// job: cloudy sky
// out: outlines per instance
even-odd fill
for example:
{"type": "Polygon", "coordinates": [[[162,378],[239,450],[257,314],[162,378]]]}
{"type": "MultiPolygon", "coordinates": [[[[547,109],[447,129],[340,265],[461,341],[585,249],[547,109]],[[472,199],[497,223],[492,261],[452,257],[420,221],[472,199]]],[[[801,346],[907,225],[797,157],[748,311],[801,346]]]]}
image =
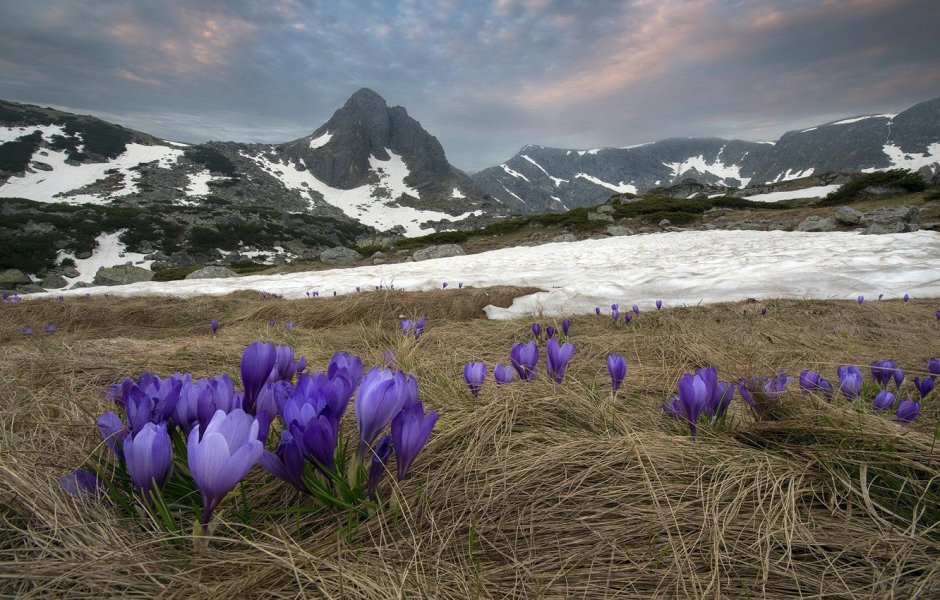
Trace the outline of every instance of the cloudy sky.
{"type": "Polygon", "coordinates": [[[671,136],[712,135],[758,140],[776,139],[782,132],[845,116],[898,110],[940,95],[940,0],[608,0],[400,0],[301,1],[121,0],[8,0],[0,3],[0,98],[54,106],[92,114],[157,135],[181,141],[223,140],[280,142],[312,133],[359,87],[373,88],[392,105],[402,105],[442,142],[452,164],[471,171],[502,162],[527,143],[576,148],[631,145],[671,136]]]}

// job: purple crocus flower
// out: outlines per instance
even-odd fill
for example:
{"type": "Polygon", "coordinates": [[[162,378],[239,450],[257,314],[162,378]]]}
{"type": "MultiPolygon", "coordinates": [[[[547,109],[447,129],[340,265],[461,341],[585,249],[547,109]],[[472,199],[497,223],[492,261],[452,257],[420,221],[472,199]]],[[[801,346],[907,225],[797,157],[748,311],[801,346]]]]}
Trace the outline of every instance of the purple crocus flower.
{"type": "Polygon", "coordinates": [[[839,388],[841,392],[847,399],[852,400],[858,397],[862,389],[863,377],[861,370],[857,366],[851,365],[844,365],[837,367],[837,373],[839,381],[839,388]]]}
{"type": "Polygon", "coordinates": [[[458,282],[458,289],[462,289],[464,284],[462,283],[464,282],[458,282]]]}
{"type": "Polygon", "coordinates": [[[546,346],[547,362],[547,374],[556,384],[560,384],[564,377],[567,366],[574,354],[574,345],[568,341],[560,346],[556,338],[550,338],[546,346]]]}
{"type": "MultiPolygon", "coordinates": [[[[600,316],[601,312],[601,308],[599,307],[595,307],[595,314],[598,316],[600,316]]],[[[940,320],[940,311],[937,312],[938,316],[938,320],[940,320]]]]}
{"type": "Polygon", "coordinates": [[[289,381],[293,379],[296,374],[303,370],[306,366],[306,357],[301,357],[295,360],[295,353],[293,348],[287,345],[277,345],[275,351],[275,364],[269,376],[268,381],[276,381],[280,380],[289,381]]]}
{"type": "Polygon", "coordinates": [[[632,311],[637,315],[639,314],[640,310],[637,304],[632,306],[632,311]]]}
{"type": "Polygon", "coordinates": [[[201,494],[203,510],[201,521],[202,528],[205,533],[214,511],[225,495],[235,487],[260,460],[264,450],[262,442],[258,440],[259,422],[253,417],[239,408],[228,414],[221,410],[215,413],[204,431],[199,428],[193,428],[188,437],[187,452],[188,465],[194,481],[201,494]]]}
{"type": "Polygon", "coordinates": [[[210,322],[210,328],[213,335],[215,335],[217,332],[219,328],[219,321],[216,319],[212,319],[210,322]]]}
{"type": "Polygon", "coordinates": [[[392,450],[391,441],[391,436],[387,433],[377,442],[374,452],[368,475],[366,494],[370,500],[375,500],[377,488],[386,470],[387,462],[392,450]]]}
{"type": "Polygon", "coordinates": [[[822,377],[819,373],[808,370],[805,370],[800,373],[799,382],[801,391],[808,392],[820,391],[827,399],[831,398],[833,390],[829,381],[822,377]]]}
{"type": "Polygon", "coordinates": [[[470,389],[472,396],[477,397],[485,380],[487,372],[487,367],[485,363],[481,362],[470,362],[464,365],[463,373],[464,379],[470,389]]]}
{"type": "Polygon", "coordinates": [[[919,415],[921,406],[920,403],[909,399],[905,399],[900,402],[897,408],[896,415],[896,420],[901,423],[909,423],[916,419],[919,415]]]}
{"type": "Polygon", "coordinates": [[[125,438],[122,444],[127,470],[136,488],[140,490],[145,500],[149,501],[155,488],[161,488],[170,474],[172,463],[172,445],[166,423],[155,424],[148,422],[136,433],[125,438]]]}
{"type": "Polygon", "coordinates": [[[777,400],[782,393],[783,393],[794,379],[781,370],[777,375],[766,379],[762,386],[764,393],[772,400],[777,400]]]}
{"type": "Polygon", "coordinates": [[[541,334],[541,327],[539,323],[533,323],[531,326],[532,333],[535,338],[540,338],[541,334]]]}
{"type": "MultiPolygon", "coordinates": [[[[327,376],[331,379],[335,377],[339,374],[343,374],[352,385],[354,390],[359,384],[363,375],[363,365],[360,357],[344,352],[336,352],[331,358],[328,364],[327,371],[327,376]]],[[[391,353],[391,361],[386,362],[394,361],[394,353],[391,353]]]]}
{"type": "Polygon", "coordinates": [[[863,295],[859,295],[857,298],[858,303],[861,305],[864,301],[864,297],[863,295]]]}
{"type": "Polygon", "coordinates": [[[627,312],[624,316],[624,320],[626,324],[628,324],[632,323],[633,317],[633,315],[627,312]]]}
{"type": "Polygon", "coordinates": [[[663,413],[669,417],[678,420],[685,417],[685,410],[678,396],[672,396],[671,398],[663,403],[661,407],[663,413]]]}
{"type": "Polygon", "coordinates": [[[663,304],[662,300],[659,300],[659,299],[655,301],[655,305],[657,310],[661,310],[663,304]]]}
{"type": "Polygon", "coordinates": [[[873,408],[878,411],[887,410],[893,406],[895,402],[896,396],[886,390],[881,390],[875,397],[873,401],[873,408]]]}
{"type": "Polygon", "coordinates": [[[767,312],[767,308],[766,307],[762,307],[760,310],[760,312],[761,316],[765,316],[767,312]]]}
{"type": "Polygon", "coordinates": [[[361,286],[356,286],[356,292],[361,292],[361,286]]]}
{"type": "Polygon", "coordinates": [[[494,368],[494,379],[497,384],[506,384],[511,383],[514,379],[514,369],[510,366],[500,364],[496,364],[494,368]]]}
{"type": "Polygon", "coordinates": [[[612,318],[615,322],[619,320],[619,310],[616,305],[612,305],[611,312],[611,314],[610,312],[612,318]]]}
{"type": "Polygon", "coordinates": [[[446,289],[448,287],[448,283],[446,281],[442,283],[442,289],[446,289]]]}
{"type": "Polygon", "coordinates": [[[627,373],[627,364],[623,356],[618,354],[609,354],[607,360],[608,371],[612,382],[612,390],[615,395],[621,386],[627,373]]]}
{"type": "Polygon", "coordinates": [[[391,421],[391,436],[395,451],[397,463],[397,476],[399,481],[403,480],[408,474],[415,459],[427,442],[439,416],[436,410],[425,415],[422,403],[417,401],[405,408],[391,421]]]}
{"type": "Polygon", "coordinates": [[[395,361],[396,357],[394,352],[391,350],[386,350],[383,355],[383,362],[387,365],[392,365],[395,361]]]}
{"type": "Polygon", "coordinates": [[[562,321],[562,332],[567,338],[569,334],[570,324],[571,323],[569,319],[566,319],[562,321]]]}
{"type": "Polygon", "coordinates": [[[360,432],[359,461],[363,459],[367,451],[379,434],[402,409],[405,405],[417,402],[416,385],[413,378],[408,378],[400,371],[393,371],[376,366],[365,375],[358,390],[354,408],[360,432]]]}
{"type": "Polygon", "coordinates": [[[930,374],[934,376],[940,376],[940,358],[933,357],[928,360],[927,369],[930,374]]]}
{"type": "Polygon", "coordinates": [[[555,328],[552,326],[547,326],[546,329],[546,339],[553,338],[555,334],[555,328]]]}
{"type": "Polygon", "coordinates": [[[178,374],[161,380],[155,375],[148,373],[143,373],[136,383],[132,382],[128,385],[123,386],[123,403],[126,413],[128,426],[131,432],[135,434],[148,422],[159,423],[168,420],[174,412],[182,389],[183,379],[178,374]]]}
{"type": "Polygon", "coordinates": [[[107,411],[97,419],[96,424],[100,434],[108,447],[112,450],[122,463],[124,459],[122,444],[128,432],[119,416],[112,411],[107,411]]]}
{"type": "Polygon", "coordinates": [[[269,320],[268,321],[268,327],[272,328],[276,326],[276,321],[272,319],[271,319],[269,320]]]}
{"type": "Polygon", "coordinates": [[[935,383],[933,377],[925,377],[922,379],[918,377],[914,377],[914,384],[918,391],[922,400],[926,398],[926,397],[934,388],[935,383]]]}
{"type": "Polygon", "coordinates": [[[884,294],[882,293],[881,292],[878,296],[878,299],[879,301],[883,298],[884,294]]]}
{"type": "Polygon", "coordinates": [[[712,393],[712,397],[706,408],[709,418],[713,420],[722,418],[726,413],[728,407],[734,396],[735,391],[735,387],[733,383],[718,380],[712,393]]]}
{"type": "Polygon", "coordinates": [[[413,324],[412,320],[408,319],[403,319],[400,323],[401,332],[403,336],[407,336],[411,332],[413,328],[413,324]]]}
{"type": "Polygon", "coordinates": [[[706,382],[700,374],[685,374],[680,379],[678,386],[678,397],[689,426],[692,437],[696,436],[697,432],[696,428],[699,417],[701,413],[705,408],[710,396],[710,391],[706,382]]]}
{"type": "Polygon", "coordinates": [[[53,323],[47,323],[44,327],[44,332],[47,334],[51,334],[55,333],[58,329],[57,325],[53,323]]]}
{"type": "Polygon", "coordinates": [[[748,388],[748,383],[743,377],[737,381],[737,390],[741,397],[752,410],[755,414],[759,414],[760,410],[752,391],[748,388]]]}
{"type": "Polygon", "coordinates": [[[935,311],[935,316],[938,322],[939,320],[940,322],[940,310],[936,310],[938,311],[935,311]]]}
{"type": "Polygon", "coordinates": [[[32,327],[28,326],[24,326],[22,329],[22,335],[25,336],[30,336],[32,335],[34,331],[32,327]]]}
{"type": "Polygon", "coordinates": [[[63,295],[60,294],[55,296],[55,300],[61,302],[65,301],[64,300],[64,295],[63,295]]]}
{"type": "Polygon", "coordinates": [[[882,387],[886,387],[893,378],[898,388],[904,379],[904,372],[897,365],[894,361],[885,360],[871,362],[871,371],[873,379],[882,387]]]}
{"type": "Polygon", "coordinates": [[[904,303],[907,303],[910,299],[910,295],[907,293],[905,293],[902,299],[904,303]]]}
{"type": "Polygon", "coordinates": [[[414,336],[416,340],[420,338],[423,334],[425,328],[426,322],[426,317],[422,316],[415,321],[414,326],[414,336]]]}
{"type": "Polygon", "coordinates": [[[511,362],[521,380],[528,381],[534,378],[539,355],[539,348],[533,340],[527,343],[518,343],[512,346],[510,353],[511,362]]]}
{"type": "Polygon", "coordinates": [[[292,320],[285,322],[285,329],[289,330],[293,330],[295,329],[295,325],[293,321],[292,320]]]}
{"type": "Polygon", "coordinates": [[[70,494],[74,496],[79,496],[83,494],[87,494],[96,495],[102,491],[104,487],[103,483],[94,472],[89,470],[79,469],[67,475],[60,477],[59,481],[63,488],[70,494]]]}
{"type": "Polygon", "coordinates": [[[256,400],[261,389],[268,380],[277,361],[277,351],[274,343],[254,342],[246,347],[243,353],[241,361],[241,376],[244,393],[243,408],[249,414],[254,414],[256,400]]]}

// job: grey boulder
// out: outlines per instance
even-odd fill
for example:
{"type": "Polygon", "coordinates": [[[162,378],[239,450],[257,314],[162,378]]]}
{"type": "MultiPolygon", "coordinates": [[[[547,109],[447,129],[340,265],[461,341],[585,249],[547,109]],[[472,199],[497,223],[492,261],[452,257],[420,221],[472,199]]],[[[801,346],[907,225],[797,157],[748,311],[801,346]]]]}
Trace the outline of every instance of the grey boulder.
{"type": "Polygon", "coordinates": [[[456,244],[444,244],[426,247],[413,253],[412,257],[414,261],[421,261],[431,259],[441,258],[464,255],[465,253],[462,247],[456,244]]]}
{"type": "Polygon", "coordinates": [[[134,266],[130,264],[126,264],[112,267],[101,267],[95,275],[93,281],[95,285],[108,286],[122,285],[146,281],[150,281],[154,278],[154,273],[148,269],[134,266]]]}
{"type": "Polygon", "coordinates": [[[238,275],[235,271],[223,266],[207,266],[186,275],[184,279],[205,279],[228,278],[237,277],[238,275]]]}
{"type": "Polygon", "coordinates": [[[320,261],[326,264],[336,265],[351,264],[358,262],[363,257],[357,252],[349,248],[341,246],[337,246],[326,250],[320,253],[320,261]]]}
{"type": "Polygon", "coordinates": [[[817,215],[811,215],[807,217],[797,226],[796,231],[805,232],[829,232],[834,230],[836,225],[835,219],[828,217],[824,217],[817,215]]]}

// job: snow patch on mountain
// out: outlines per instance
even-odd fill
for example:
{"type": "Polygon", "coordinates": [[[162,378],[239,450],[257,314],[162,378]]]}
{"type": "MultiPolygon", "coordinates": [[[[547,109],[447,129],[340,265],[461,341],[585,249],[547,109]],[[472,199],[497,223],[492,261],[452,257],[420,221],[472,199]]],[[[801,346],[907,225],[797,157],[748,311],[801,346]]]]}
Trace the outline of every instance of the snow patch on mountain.
{"type": "Polygon", "coordinates": [[[312,138],[309,144],[310,149],[314,149],[319,148],[325,145],[331,140],[332,136],[331,132],[327,132],[313,139],[312,138]]]}
{"type": "Polygon", "coordinates": [[[892,119],[898,115],[894,114],[877,114],[875,115],[868,115],[845,119],[835,122],[834,122],[829,125],[842,125],[849,124],[857,122],[868,119],[877,118],[883,118],[892,119]]]}
{"type": "Polygon", "coordinates": [[[120,236],[128,230],[122,229],[116,232],[100,234],[96,239],[96,247],[91,257],[84,259],[77,259],[73,253],[67,253],[60,250],[57,257],[57,263],[67,258],[73,260],[76,268],[79,272],[79,276],[71,278],[65,277],[68,287],[79,282],[91,284],[97,271],[103,267],[108,268],[124,264],[129,262],[138,267],[149,269],[154,261],[150,259],[145,259],[144,254],[127,251],[124,243],[120,241],[120,236]]]}
{"type": "Polygon", "coordinates": [[[38,126],[10,127],[0,127],[0,143],[4,143],[14,141],[18,138],[24,136],[29,135],[36,131],[40,131],[45,141],[50,141],[53,135],[67,136],[63,127],[59,125],[36,125],[38,126]]]}
{"type": "Polygon", "coordinates": [[[510,168],[507,164],[503,163],[500,166],[505,172],[511,176],[525,180],[527,182],[531,181],[524,175],[510,168]]]}
{"type": "MultiPolygon", "coordinates": [[[[891,162],[891,168],[901,168],[916,171],[923,167],[931,167],[940,165],[940,142],[929,145],[926,153],[917,153],[905,152],[900,148],[892,144],[885,144],[882,149],[891,162]]],[[[884,169],[872,168],[867,168],[862,172],[869,173],[884,169]]]]}
{"type": "Polygon", "coordinates": [[[524,154],[520,157],[526,160],[532,164],[540,170],[548,177],[552,180],[555,187],[557,187],[562,183],[566,183],[570,180],[555,177],[551,175],[538,163],[533,159],[527,155],[524,154]]]}
{"type": "Polygon", "coordinates": [[[453,188],[452,192],[451,197],[457,199],[462,199],[467,197],[457,188],[453,188]]]}
{"type": "Polygon", "coordinates": [[[404,180],[408,175],[408,169],[400,157],[389,151],[390,158],[387,162],[370,157],[370,163],[379,175],[380,182],[346,190],[334,188],[319,180],[308,170],[299,170],[297,164],[272,161],[262,153],[253,155],[242,150],[241,155],[251,160],[290,189],[307,192],[312,204],[315,200],[311,193],[319,193],[327,203],[340,209],[348,216],[372,227],[384,231],[400,226],[405,230],[405,235],[411,237],[424,235],[434,232],[434,228],[422,226],[423,222],[443,220],[457,221],[482,214],[481,209],[456,216],[437,211],[415,209],[411,207],[394,205],[395,200],[403,193],[419,197],[417,192],[405,184],[404,180]]]}
{"type": "Polygon", "coordinates": [[[637,194],[637,187],[631,184],[626,184],[622,181],[617,184],[613,184],[601,180],[595,177],[585,173],[577,173],[574,178],[581,178],[595,184],[619,193],[628,193],[637,194]]]}
{"type": "Polygon", "coordinates": [[[187,175],[189,183],[185,190],[185,194],[192,197],[207,196],[211,191],[208,183],[217,179],[223,179],[214,177],[207,168],[197,173],[187,175]]]}
{"type": "Polygon", "coordinates": [[[818,186],[805,188],[796,190],[773,192],[753,195],[743,197],[747,200],[765,202],[775,202],[792,199],[815,198],[821,198],[839,189],[842,186],[837,185],[818,186]]]}
{"type": "Polygon", "coordinates": [[[67,152],[41,148],[33,154],[32,160],[49,166],[53,170],[36,170],[12,176],[0,188],[0,196],[19,197],[41,202],[92,203],[102,204],[114,197],[125,196],[137,192],[138,173],[132,169],[142,164],[157,161],[158,168],[170,168],[184,152],[176,148],[129,143],[121,155],[106,162],[96,163],[68,164],[67,152]],[[122,188],[100,195],[70,193],[116,173],[123,175],[122,188]]]}
{"type": "Polygon", "coordinates": [[[803,171],[788,169],[785,173],[781,173],[773,180],[766,182],[766,184],[770,184],[788,181],[810,176],[814,173],[814,168],[809,168],[803,171]]]}
{"type": "MultiPolygon", "coordinates": [[[[740,172],[741,167],[733,164],[727,166],[721,161],[717,159],[711,163],[707,162],[703,155],[688,157],[685,161],[680,162],[666,163],[661,163],[672,170],[672,175],[675,179],[690,170],[694,170],[702,174],[712,174],[723,179],[733,179],[739,182],[738,188],[745,188],[752,178],[743,177],[740,172]]],[[[719,156],[723,152],[724,148],[723,146],[719,152],[719,156]]]]}

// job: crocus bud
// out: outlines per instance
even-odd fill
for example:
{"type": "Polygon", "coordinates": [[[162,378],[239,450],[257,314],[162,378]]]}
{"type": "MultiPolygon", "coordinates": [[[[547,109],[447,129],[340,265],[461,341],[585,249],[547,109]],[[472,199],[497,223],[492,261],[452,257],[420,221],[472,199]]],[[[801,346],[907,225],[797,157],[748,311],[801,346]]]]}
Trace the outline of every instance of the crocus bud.
{"type": "Polygon", "coordinates": [[[627,364],[622,355],[614,354],[608,354],[607,364],[612,383],[612,391],[616,394],[624,379],[627,373],[627,364]]]}
{"type": "Polygon", "coordinates": [[[474,397],[478,396],[481,388],[485,380],[487,372],[487,367],[485,363],[481,362],[470,362],[465,364],[463,373],[465,381],[474,397]]]}

